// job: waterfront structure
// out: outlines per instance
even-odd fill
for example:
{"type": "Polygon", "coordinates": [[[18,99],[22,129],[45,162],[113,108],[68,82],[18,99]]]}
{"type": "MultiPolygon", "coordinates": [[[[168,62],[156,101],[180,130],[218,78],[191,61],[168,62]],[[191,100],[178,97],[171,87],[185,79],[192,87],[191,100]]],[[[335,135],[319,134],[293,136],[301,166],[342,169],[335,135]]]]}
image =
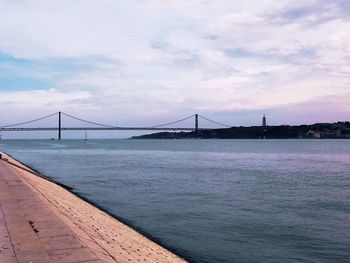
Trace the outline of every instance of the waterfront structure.
{"type": "Polygon", "coordinates": [[[193,131],[197,132],[201,130],[209,130],[215,128],[199,128],[199,118],[203,119],[212,124],[214,124],[220,127],[229,128],[232,126],[227,124],[226,124],[215,121],[199,114],[195,114],[182,119],[157,125],[149,126],[137,126],[127,127],[104,124],[83,119],[67,114],[60,111],[55,113],[29,121],[17,123],[9,125],[4,126],[0,126],[0,131],[6,132],[25,131],[58,131],[57,139],[61,141],[63,131],[88,131],[92,130],[96,131],[117,130],[140,130],[163,131],[193,131]],[[25,124],[31,124],[46,119],[57,116],[58,114],[58,125],[55,127],[17,127],[25,124]],[[64,127],[62,121],[63,117],[73,120],[77,121],[85,126],[72,127],[64,127]],[[174,127],[174,125],[179,123],[194,118],[194,127],[174,127]]]}
{"type": "Polygon", "coordinates": [[[266,117],[264,113],[262,120],[262,127],[266,127],[267,126],[266,117]]]}
{"type": "Polygon", "coordinates": [[[0,152],[0,202],[1,206],[0,213],[0,263],[19,262],[102,262],[111,263],[150,262],[173,263],[183,263],[188,262],[152,241],[138,232],[70,192],[53,181],[41,175],[4,153],[0,152]]]}
{"type": "MultiPolygon", "coordinates": [[[[322,138],[346,138],[345,134],[341,134],[343,133],[342,130],[338,129],[336,130],[326,129],[322,129],[324,130],[319,130],[313,131],[315,130],[310,130],[308,133],[311,137],[319,139],[322,138]]],[[[344,131],[346,131],[345,128],[344,131]]]]}

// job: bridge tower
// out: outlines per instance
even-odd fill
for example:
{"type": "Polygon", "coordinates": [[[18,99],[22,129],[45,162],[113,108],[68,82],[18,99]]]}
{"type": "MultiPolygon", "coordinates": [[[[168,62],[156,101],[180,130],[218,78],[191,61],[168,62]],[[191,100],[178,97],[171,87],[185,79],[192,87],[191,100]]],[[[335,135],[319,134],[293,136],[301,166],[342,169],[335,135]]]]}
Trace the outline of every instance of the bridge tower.
{"type": "Polygon", "coordinates": [[[195,132],[198,132],[198,114],[195,114],[195,132]]]}
{"type": "Polygon", "coordinates": [[[264,113],[262,120],[262,126],[265,127],[267,126],[267,123],[265,114],[264,113]]]}
{"type": "Polygon", "coordinates": [[[58,126],[58,140],[61,140],[61,111],[59,111],[59,115],[58,126]]]}

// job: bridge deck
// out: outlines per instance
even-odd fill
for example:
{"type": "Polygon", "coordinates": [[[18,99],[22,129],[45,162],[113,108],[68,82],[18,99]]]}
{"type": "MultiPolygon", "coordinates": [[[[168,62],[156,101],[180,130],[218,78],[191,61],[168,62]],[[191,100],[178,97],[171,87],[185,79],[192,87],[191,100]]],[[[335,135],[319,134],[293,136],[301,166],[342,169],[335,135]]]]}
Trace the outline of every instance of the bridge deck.
{"type": "MultiPolygon", "coordinates": [[[[170,128],[164,128],[142,127],[64,127],[60,128],[54,127],[36,127],[18,128],[14,128],[8,127],[6,128],[0,128],[0,131],[10,132],[13,131],[60,131],[58,130],[65,131],[107,131],[126,130],[130,131],[131,130],[152,131],[193,131],[196,129],[192,128],[182,128],[178,127],[170,128]]],[[[206,130],[211,128],[198,128],[198,130],[206,130]]]]}
{"type": "Polygon", "coordinates": [[[7,156],[8,161],[0,160],[0,262],[34,262],[38,263],[45,262],[129,262],[183,262],[185,261],[163,248],[96,208],[80,199],[61,187],[36,175],[30,169],[7,156]]]}

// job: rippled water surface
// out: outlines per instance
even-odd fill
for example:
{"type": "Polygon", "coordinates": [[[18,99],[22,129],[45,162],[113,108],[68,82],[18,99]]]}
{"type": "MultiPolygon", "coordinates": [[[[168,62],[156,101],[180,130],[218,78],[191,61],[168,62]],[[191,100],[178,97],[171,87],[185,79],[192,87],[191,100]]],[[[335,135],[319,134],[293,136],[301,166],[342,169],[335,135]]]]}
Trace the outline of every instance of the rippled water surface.
{"type": "Polygon", "coordinates": [[[1,140],[0,148],[46,175],[72,187],[75,191],[121,218],[187,259],[198,262],[350,262],[350,140],[93,140],[86,142],[77,140],[51,141],[1,140]]]}

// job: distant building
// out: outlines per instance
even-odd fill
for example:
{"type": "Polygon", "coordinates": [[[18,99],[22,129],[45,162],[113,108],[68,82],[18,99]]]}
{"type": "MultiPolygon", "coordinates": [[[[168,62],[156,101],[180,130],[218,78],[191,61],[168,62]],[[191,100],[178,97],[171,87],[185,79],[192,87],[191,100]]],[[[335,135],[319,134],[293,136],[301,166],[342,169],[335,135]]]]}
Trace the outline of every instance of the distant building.
{"type": "Polygon", "coordinates": [[[342,131],[340,129],[336,130],[324,129],[320,131],[316,131],[310,130],[308,133],[308,135],[315,138],[339,138],[344,137],[346,136],[342,135],[342,131]]]}
{"type": "Polygon", "coordinates": [[[341,132],[337,130],[333,130],[325,129],[323,132],[323,137],[326,138],[336,138],[341,136],[341,132]]]}
{"type": "Polygon", "coordinates": [[[267,126],[266,117],[264,113],[262,120],[262,126],[265,127],[267,126]]]}
{"type": "Polygon", "coordinates": [[[317,139],[321,138],[322,135],[320,131],[310,131],[310,135],[314,137],[315,138],[319,138],[317,139]]]}

